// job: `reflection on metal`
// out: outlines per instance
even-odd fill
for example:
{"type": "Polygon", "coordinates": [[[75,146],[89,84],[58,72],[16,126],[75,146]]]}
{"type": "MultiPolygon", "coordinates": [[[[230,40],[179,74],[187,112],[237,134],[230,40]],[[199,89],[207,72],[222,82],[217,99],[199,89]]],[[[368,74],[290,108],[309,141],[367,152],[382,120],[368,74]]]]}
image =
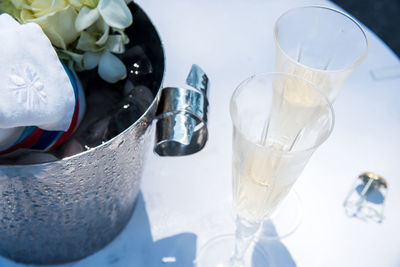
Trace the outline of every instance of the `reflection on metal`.
{"type": "Polygon", "coordinates": [[[192,154],[202,149],[206,143],[208,135],[207,126],[207,119],[208,103],[207,94],[209,83],[208,78],[202,69],[197,65],[193,65],[186,81],[187,85],[194,87],[192,88],[167,87],[162,89],[160,100],[158,107],[157,116],[158,120],[156,126],[156,142],[154,150],[159,156],[179,156],[192,154]]]}
{"type": "Polygon", "coordinates": [[[206,97],[208,93],[208,91],[209,82],[208,78],[202,69],[198,66],[194,64],[192,67],[190,72],[186,80],[187,85],[191,86],[202,92],[206,97]]]}
{"type": "Polygon", "coordinates": [[[176,258],[174,257],[163,257],[162,260],[163,263],[174,263],[176,262],[176,258]]]}
{"type": "Polygon", "coordinates": [[[384,220],[384,207],[386,196],[387,198],[388,185],[385,179],[371,172],[367,172],[363,173],[357,177],[354,184],[346,198],[344,202],[345,211],[348,216],[352,217],[356,217],[365,220],[365,221],[370,220],[380,223],[384,220]]]}

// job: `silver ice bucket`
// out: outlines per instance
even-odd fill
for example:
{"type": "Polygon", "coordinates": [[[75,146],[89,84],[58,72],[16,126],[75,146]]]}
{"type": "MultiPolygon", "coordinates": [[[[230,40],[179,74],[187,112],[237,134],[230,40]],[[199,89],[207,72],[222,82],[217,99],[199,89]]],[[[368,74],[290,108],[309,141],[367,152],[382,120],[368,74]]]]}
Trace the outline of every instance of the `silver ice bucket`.
{"type": "Polygon", "coordinates": [[[134,20],[133,26],[127,29],[127,34],[135,37],[131,39],[148,45],[148,56],[154,65],[153,74],[154,100],[140,118],[124,131],[105,143],[82,153],[53,162],[31,165],[0,165],[0,254],[19,262],[42,264],[65,263],[83,258],[101,249],[117,236],[130,219],[138,193],[146,155],[154,141],[151,139],[153,129],[157,128],[155,151],[162,155],[182,155],[200,150],[204,145],[207,135],[205,124],[207,100],[202,90],[206,89],[206,76],[199,77],[199,72],[192,71],[188,78],[188,84],[195,88],[188,90],[179,88],[164,90],[160,89],[164,72],[164,55],[161,41],[154,27],[142,9],[134,4],[130,5],[134,20]],[[190,108],[199,104],[200,108],[190,108]]]}

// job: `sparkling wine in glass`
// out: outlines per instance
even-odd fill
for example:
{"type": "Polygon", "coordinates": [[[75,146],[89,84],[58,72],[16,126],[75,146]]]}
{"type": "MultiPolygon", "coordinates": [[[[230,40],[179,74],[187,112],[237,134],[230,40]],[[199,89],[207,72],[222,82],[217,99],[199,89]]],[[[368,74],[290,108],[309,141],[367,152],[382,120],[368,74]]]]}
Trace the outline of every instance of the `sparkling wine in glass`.
{"type": "Polygon", "coordinates": [[[311,155],[328,137],[333,129],[334,117],[332,106],[324,94],[309,82],[299,77],[282,73],[266,73],[252,76],[240,84],[231,98],[230,110],[233,125],[233,200],[237,215],[235,235],[226,235],[217,237],[210,241],[202,248],[196,261],[197,266],[219,267],[230,266],[268,266],[268,260],[267,253],[253,242],[263,221],[271,215],[288,193],[306,165],[311,155]]]}
{"type": "Polygon", "coordinates": [[[343,84],[350,75],[362,61],[366,58],[368,51],[368,41],[365,33],[360,24],[352,17],[340,11],[330,8],[318,6],[307,6],[291,9],[280,16],[275,25],[274,30],[274,36],[276,48],[275,67],[275,71],[290,73],[301,77],[312,82],[323,91],[331,102],[334,102],[343,84]]]}

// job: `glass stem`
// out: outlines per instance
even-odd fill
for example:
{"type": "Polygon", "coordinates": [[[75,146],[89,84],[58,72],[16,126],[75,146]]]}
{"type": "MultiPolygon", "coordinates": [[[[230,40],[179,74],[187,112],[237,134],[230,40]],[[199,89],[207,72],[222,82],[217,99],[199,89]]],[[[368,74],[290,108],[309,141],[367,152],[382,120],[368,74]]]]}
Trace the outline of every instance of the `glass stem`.
{"type": "Polygon", "coordinates": [[[247,250],[254,238],[257,231],[259,230],[261,223],[260,221],[250,221],[237,216],[236,221],[235,243],[235,247],[234,252],[230,260],[230,266],[237,267],[244,266],[244,262],[243,258],[247,250]]]}

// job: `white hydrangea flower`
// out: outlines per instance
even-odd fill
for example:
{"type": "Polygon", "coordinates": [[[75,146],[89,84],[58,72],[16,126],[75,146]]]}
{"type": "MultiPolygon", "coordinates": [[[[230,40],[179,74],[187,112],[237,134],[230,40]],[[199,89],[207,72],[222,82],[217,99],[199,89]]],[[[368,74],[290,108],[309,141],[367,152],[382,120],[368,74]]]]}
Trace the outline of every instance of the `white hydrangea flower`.
{"type": "Polygon", "coordinates": [[[114,83],[126,77],[126,69],[124,65],[113,53],[122,54],[125,50],[124,45],[130,41],[122,30],[131,25],[132,21],[132,15],[124,0],[115,0],[111,1],[103,0],[99,0],[98,4],[96,8],[91,9],[86,6],[81,7],[75,22],[75,29],[81,34],[76,48],[84,51],[82,66],[85,69],[92,69],[98,66],[98,72],[101,78],[110,83],[114,83]],[[110,26],[120,33],[115,35],[110,35],[110,26]]]}
{"type": "Polygon", "coordinates": [[[126,67],[117,56],[113,55],[112,52],[117,53],[123,53],[125,50],[123,42],[123,39],[121,35],[110,35],[108,39],[107,45],[105,50],[98,52],[86,51],[83,56],[83,67],[86,69],[92,69],[98,66],[98,73],[102,79],[110,83],[114,83],[122,79],[126,78],[127,74],[126,67]]]}
{"type": "Polygon", "coordinates": [[[123,0],[115,0],[111,1],[107,0],[99,0],[98,4],[96,8],[91,9],[84,5],[80,10],[75,23],[75,29],[79,32],[89,27],[98,20],[99,17],[101,16],[107,24],[111,27],[119,29],[124,29],[132,24],[132,15],[128,7],[126,2],[123,0]]]}

